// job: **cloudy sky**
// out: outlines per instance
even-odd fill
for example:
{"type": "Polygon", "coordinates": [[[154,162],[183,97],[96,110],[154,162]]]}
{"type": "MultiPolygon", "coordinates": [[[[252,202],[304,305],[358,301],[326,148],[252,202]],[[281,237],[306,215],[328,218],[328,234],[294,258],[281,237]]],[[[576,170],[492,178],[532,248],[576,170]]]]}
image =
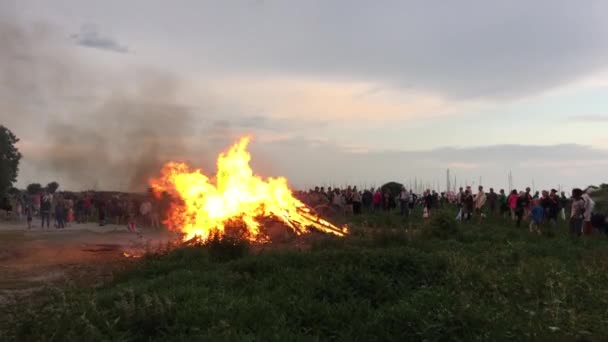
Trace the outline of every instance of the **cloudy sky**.
{"type": "Polygon", "coordinates": [[[135,188],[166,159],[185,159],[211,172],[216,154],[242,134],[252,134],[253,165],[263,176],[287,176],[294,187],[353,184],[372,186],[390,180],[445,185],[445,170],[449,167],[457,183],[507,187],[507,174],[512,171],[515,186],[570,187],[607,182],[608,145],[608,2],[600,0],[473,1],[289,1],[267,0],[219,1],[170,1],[0,0],[2,85],[0,92],[5,108],[0,114],[0,121],[19,135],[24,156],[19,185],[56,179],[68,188],[135,188]]]}

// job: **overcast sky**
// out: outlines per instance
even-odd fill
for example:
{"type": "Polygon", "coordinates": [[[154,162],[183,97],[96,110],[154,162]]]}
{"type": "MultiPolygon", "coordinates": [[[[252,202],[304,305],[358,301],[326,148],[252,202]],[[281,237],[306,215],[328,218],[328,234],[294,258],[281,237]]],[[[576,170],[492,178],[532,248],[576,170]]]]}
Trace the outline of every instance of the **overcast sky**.
{"type": "Polygon", "coordinates": [[[132,178],[150,174],[149,154],[156,160],[186,159],[211,172],[216,154],[240,135],[252,134],[253,165],[265,176],[287,176],[294,187],[353,184],[372,186],[390,180],[445,184],[445,169],[450,168],[458,183],[482,182],[488,186],[506,187],[509,169],[518,188],[534,182],[537,188],[582,186],[608,181],[608,35],[608,1],[481,1],[294,1],[260,0],[228,1],[0,0],[4,54],[0,53],[3,83],[0,92],[5,108],[0,114],[0,123],[7,125],[20,137],[24,157],[19,184],[57,180],[68,188],[128,188],[132,178]],[[128,172],[141,166],[140,160],[147,168],[133,176],[128,172]],[[103,149],[101,158],[88,156],[103,149]]]}

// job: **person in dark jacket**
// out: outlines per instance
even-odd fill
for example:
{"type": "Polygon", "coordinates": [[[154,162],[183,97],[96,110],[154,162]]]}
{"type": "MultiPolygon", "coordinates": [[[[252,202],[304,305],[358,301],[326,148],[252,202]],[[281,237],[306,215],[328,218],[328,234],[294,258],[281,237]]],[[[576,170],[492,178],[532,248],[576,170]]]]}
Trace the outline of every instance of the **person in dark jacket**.
{"type": "Polygon", "coordinates": [[[46,221],[46,223],[47,228],[50,228],[51,205],[51,198],[46,192],[42,197],[40,206],[41,218],[41,228],[45,228],[44,227],[46,221]]]}
{"type": "Polygon", "coordinates": [[[516,216],[516,227],[520,227],[523,219],[526,214],[529,215],[529,211],[528,208],[530,207],[531,203],[530,198],[526,192],[520,192],[519,196],[517,199],[515,214],[516,216]]]}

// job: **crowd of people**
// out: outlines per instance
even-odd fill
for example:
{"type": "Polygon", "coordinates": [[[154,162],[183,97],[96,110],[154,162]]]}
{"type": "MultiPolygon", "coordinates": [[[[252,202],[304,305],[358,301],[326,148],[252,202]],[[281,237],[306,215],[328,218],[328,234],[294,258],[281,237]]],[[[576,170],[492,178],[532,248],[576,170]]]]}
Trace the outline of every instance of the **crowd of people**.
{"type": "Polygon", "coordinates": [[[531,232],[540,233],[542,228],[548,229],[557,226],[559,220],[569,222],[569,230],[574,235],[590,235],[595,229],[608,232],[608,222],[605,214],[594,212],[595,203],[591,197],[591,190],[574,189],[569,197],[564,191],[559,192],[555,189],[532,192],[529,187],[522,191],[513,190],[507,194],[503,188],[497,192],[491,187],[488,192],[480,185],[475,193],[471,187],[460,188],[458,192],[448,191],[443,193],[428,189],[419,195],[403,187],[398,191],[392,191],[390,187],[375,189],[367,189],[362,191],[350,186],[344,189],[317,187],[306,192],[298,192],[297,196],[304,202],[319,211],[325,211],[347,215],[360,215],[362,211],[385,212],[397,212],[407,218],[416,205],[422,207],[422,218],[430,218],[434,212],[446,206],[456,207],[458,212],[456,220],[465,222],[474,220],[480,222],[488,217],[511,219],[518,228],[525,220],[531,232]]]}
{"type": "Polygon", "coordinates": [[[125,225],[131,230],[135,230],[136,226],[156,228],[160,227],[169,210],[170,199],[164,195],[158,198],[150,193],[146,195],[119,193],[88,191],[79,193],[67,192],[60,192],[52,193],[47,190],[43,190],[39,193],[33,194],[22,192],[8,197],[8,202],[3,205],[7,218],[26,221],[29,230],[36,227],[44,229],[63,229],[73,224],[78,224],[94,222],[101,226],[108,224],[125,225]],[[34,221],[40,221],[39,225],[34,221]]]}
{"type": "MultiPolygon", "coordinates": [[[[439,209],[450,206],[457,209],[456,220],[464,222],[474,221],[479,222],[489,217],[511,219],[518,228],[525,221],[531,232],[541,233],[541,229],[548,229],[556,226],[560,220],[569,222],[570,232],[577,235],[593,233],[594,228],[608,231],[606,215],[594,211],[595,204],[588,190],[574,189],[570,196],[554,189],[533,193],[529,187],[522,191],[512,190],[507,194],[503,188],[496,192],[491,188],[487,191],[480,185],[475,193],[471,187],[460,188],[458,192],[451,191],[443,192],[428,189],[419,194],[398,185],[374,189],[360,190],[356,187],[332,188],[317,187],[306,192],[297,191],[293,194],[322,215],[359,215],[366,212],[398,213],[407,219],[414,208],[422,207],[422,218],[430,218],[439,209]]],[[[154,196],[150,191],[146,194],[134,194],[88,191],[79,193],[65,192],[50,193],[47,189],[35,194],[24,192],[13,194],[3,206],[8,214],[22,220],[26,220],[29,229],[37,226],[33,219],[39,220],[41,229],[62,229],[75,223],[95,222],[102,226],[108,223],[127,226],[133,232],[137,226],[159,228],[167,216],[172,202],[168,195],[154,196]]]]}

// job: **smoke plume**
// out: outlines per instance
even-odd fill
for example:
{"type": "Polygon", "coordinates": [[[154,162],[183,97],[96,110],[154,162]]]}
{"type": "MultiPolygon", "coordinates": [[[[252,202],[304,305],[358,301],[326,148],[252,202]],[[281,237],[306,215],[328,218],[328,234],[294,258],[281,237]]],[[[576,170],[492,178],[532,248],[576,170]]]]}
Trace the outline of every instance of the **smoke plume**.
{"type": "Polygon", "coordinates": [[[69,46],[70,41],[47,25],[39,24],[26,26],[0,19],[0,122],[14,131],[22,140],[21,149],[24,155],[24,164],[21,169],[32,179],[25,180],[42,182],[55,180],[73,190],[94,188],[143,191],[149,177],[155,175],[166,160],[188,157],[187,141],[197,134],[191,108],[179,103],[180,80],[174,75],[156,70],[127,70],[120,72],[95,68],[82,63],[75,55],[81,47],[69,46]]]}

